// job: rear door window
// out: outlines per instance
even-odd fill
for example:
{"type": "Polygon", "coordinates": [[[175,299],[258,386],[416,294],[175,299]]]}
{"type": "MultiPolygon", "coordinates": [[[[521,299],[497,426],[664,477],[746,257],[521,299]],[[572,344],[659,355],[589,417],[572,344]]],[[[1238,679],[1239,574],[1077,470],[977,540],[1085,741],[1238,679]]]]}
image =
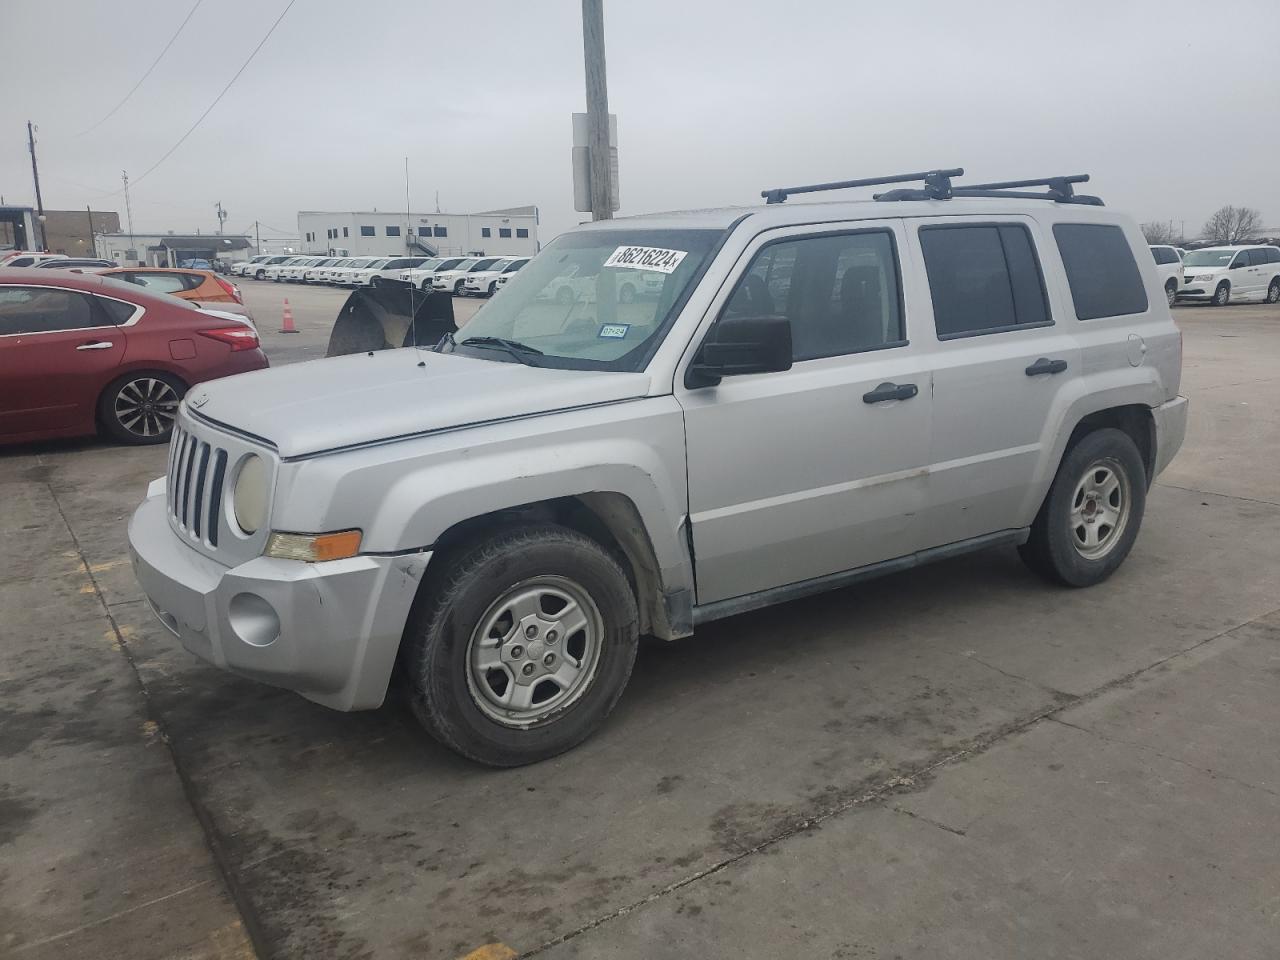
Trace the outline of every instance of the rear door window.
{"type": "Polygon", "coordinates": [[[1078,224],[1060,223],[1053,226],[1054,236],[1063,262],[1078,319],[1085,320],[1142,313],[1147,310],[1148,300],[1136,260],[1122,229],[1118,226],[1103,224],[1078,224]]]}
{"type": "Polygon", "coordinates": [[[83,293],[40,286],[21,287],[13,286],[0,286],[0,335],[47,333],[112,325],[112,319],[104,312],[94,308],[92,298],[83,293]]]}
{"type": "Polygon", "coordinates": [[[939,340],[990,333],[1051,323],[1041,270],[1029,231],[1021,224],[964,224],[920,227],[919,237],[926,265],[934,311],[935,327],[939,340]]]}

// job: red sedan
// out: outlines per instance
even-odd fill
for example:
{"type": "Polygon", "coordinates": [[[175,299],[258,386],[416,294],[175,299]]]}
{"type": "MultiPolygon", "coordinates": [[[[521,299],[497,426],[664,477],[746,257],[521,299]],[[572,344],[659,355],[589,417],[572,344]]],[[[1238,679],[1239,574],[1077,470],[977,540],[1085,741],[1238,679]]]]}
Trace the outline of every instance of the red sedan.
{"type": "Polygon", "coordinates": [[[0,444],[102,432],[130,444],[162,443],[169,438],[182,394],[196,383],[269,366],[254,327],[242,318],[208,312],[177,298],[149,292],[135,285],[94,275],[34,269],[0,270],[0,444]]]}

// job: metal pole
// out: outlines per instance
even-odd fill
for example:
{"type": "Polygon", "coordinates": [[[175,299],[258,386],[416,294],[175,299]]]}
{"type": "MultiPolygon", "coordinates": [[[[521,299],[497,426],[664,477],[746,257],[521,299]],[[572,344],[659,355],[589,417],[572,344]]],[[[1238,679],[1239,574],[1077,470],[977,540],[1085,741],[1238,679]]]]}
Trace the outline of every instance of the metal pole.
{"type": "Polygon", "coordinates": [[[93,251],[92,255],[96,257],[97,252],[91,206],[87,204],[86,209],[88,220],[88,230],[89,242],[93,251]]]}
{"type": "Polygon", "coordinates": [[[583,29],[592,216],[593,220],[613,219],[609,133],[609,119],[604,41],[603,0],[582,0],[583,29]]]}
{"type": "Polygon", "coordinates": [[[259,223],[256,219],[254,223],[255,231],[255,247],[257,255],[261,255],[261,247],[259,223]]]}
{"type": "Polygon", "coordinates": [[[136,261],[136,244],[134,239],[134,235],[131,211],[131,204],[129,190],[129,181],[127,171],[122,171],[122,178],[126,203],[126,207],[128,226],[130,241],[130,249],[134,251],[136,261]]]}
{"type": "Polygon", "coordinates": [[[34,134],[34,127],[31,121],[27,122],[35,193],[37,207],[37,221],[39,225],[40,243],[40,249],[44,251],[47,247],[47,238],[45,228],[45,220],[35,147],[34,134]]]}

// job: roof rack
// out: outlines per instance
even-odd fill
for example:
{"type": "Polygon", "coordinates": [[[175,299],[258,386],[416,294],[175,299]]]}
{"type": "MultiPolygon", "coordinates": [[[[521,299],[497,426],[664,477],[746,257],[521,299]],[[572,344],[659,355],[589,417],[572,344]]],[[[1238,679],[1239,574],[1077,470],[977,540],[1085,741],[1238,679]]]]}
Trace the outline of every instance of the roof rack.
{"type": "Polygon", "coordinates": [[[922,194],[921,199],[949,199],[952,195],[951,178],[962,176],[965,171],[961,168],[954,168],[888,176],[763,190],[761,194],[768,204],[782,203],[792,194],[809,193],[888,184],[924,181],[924,189],[913,191],[896,191],[922,194]]]}
{"type": "MultiPolygon", "coordinates": [[[[1050,200],[1055,202],[1102,206],[1104,201],[1095,196],[1074,194],[1072,184],[1089,182],[1089,174],[1080,174],[1019,181],[1008,181],[956,186],[950,191],[953,197],[979,197],[1050,200]],[[1046,192],[1029,192],[1020,188],[1047,186],[1046,192]]],[[[900,189],[874,195],[874,199],[883,201],[940,199],[923,190],[900,189]]]]}

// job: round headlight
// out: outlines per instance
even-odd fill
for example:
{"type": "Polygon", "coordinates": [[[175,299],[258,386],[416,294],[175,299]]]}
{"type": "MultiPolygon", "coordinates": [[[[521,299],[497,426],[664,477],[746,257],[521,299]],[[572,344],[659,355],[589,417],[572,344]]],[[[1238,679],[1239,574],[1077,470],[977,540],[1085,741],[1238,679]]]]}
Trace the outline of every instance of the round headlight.
{"type": "Polygon", "coordinates": [[[265,462],[257,455],[250,455],[241,465],[233,491],[233,508],[237,524],[245,533],[253,534],[267,522],[267,468],[265,462]]]}

